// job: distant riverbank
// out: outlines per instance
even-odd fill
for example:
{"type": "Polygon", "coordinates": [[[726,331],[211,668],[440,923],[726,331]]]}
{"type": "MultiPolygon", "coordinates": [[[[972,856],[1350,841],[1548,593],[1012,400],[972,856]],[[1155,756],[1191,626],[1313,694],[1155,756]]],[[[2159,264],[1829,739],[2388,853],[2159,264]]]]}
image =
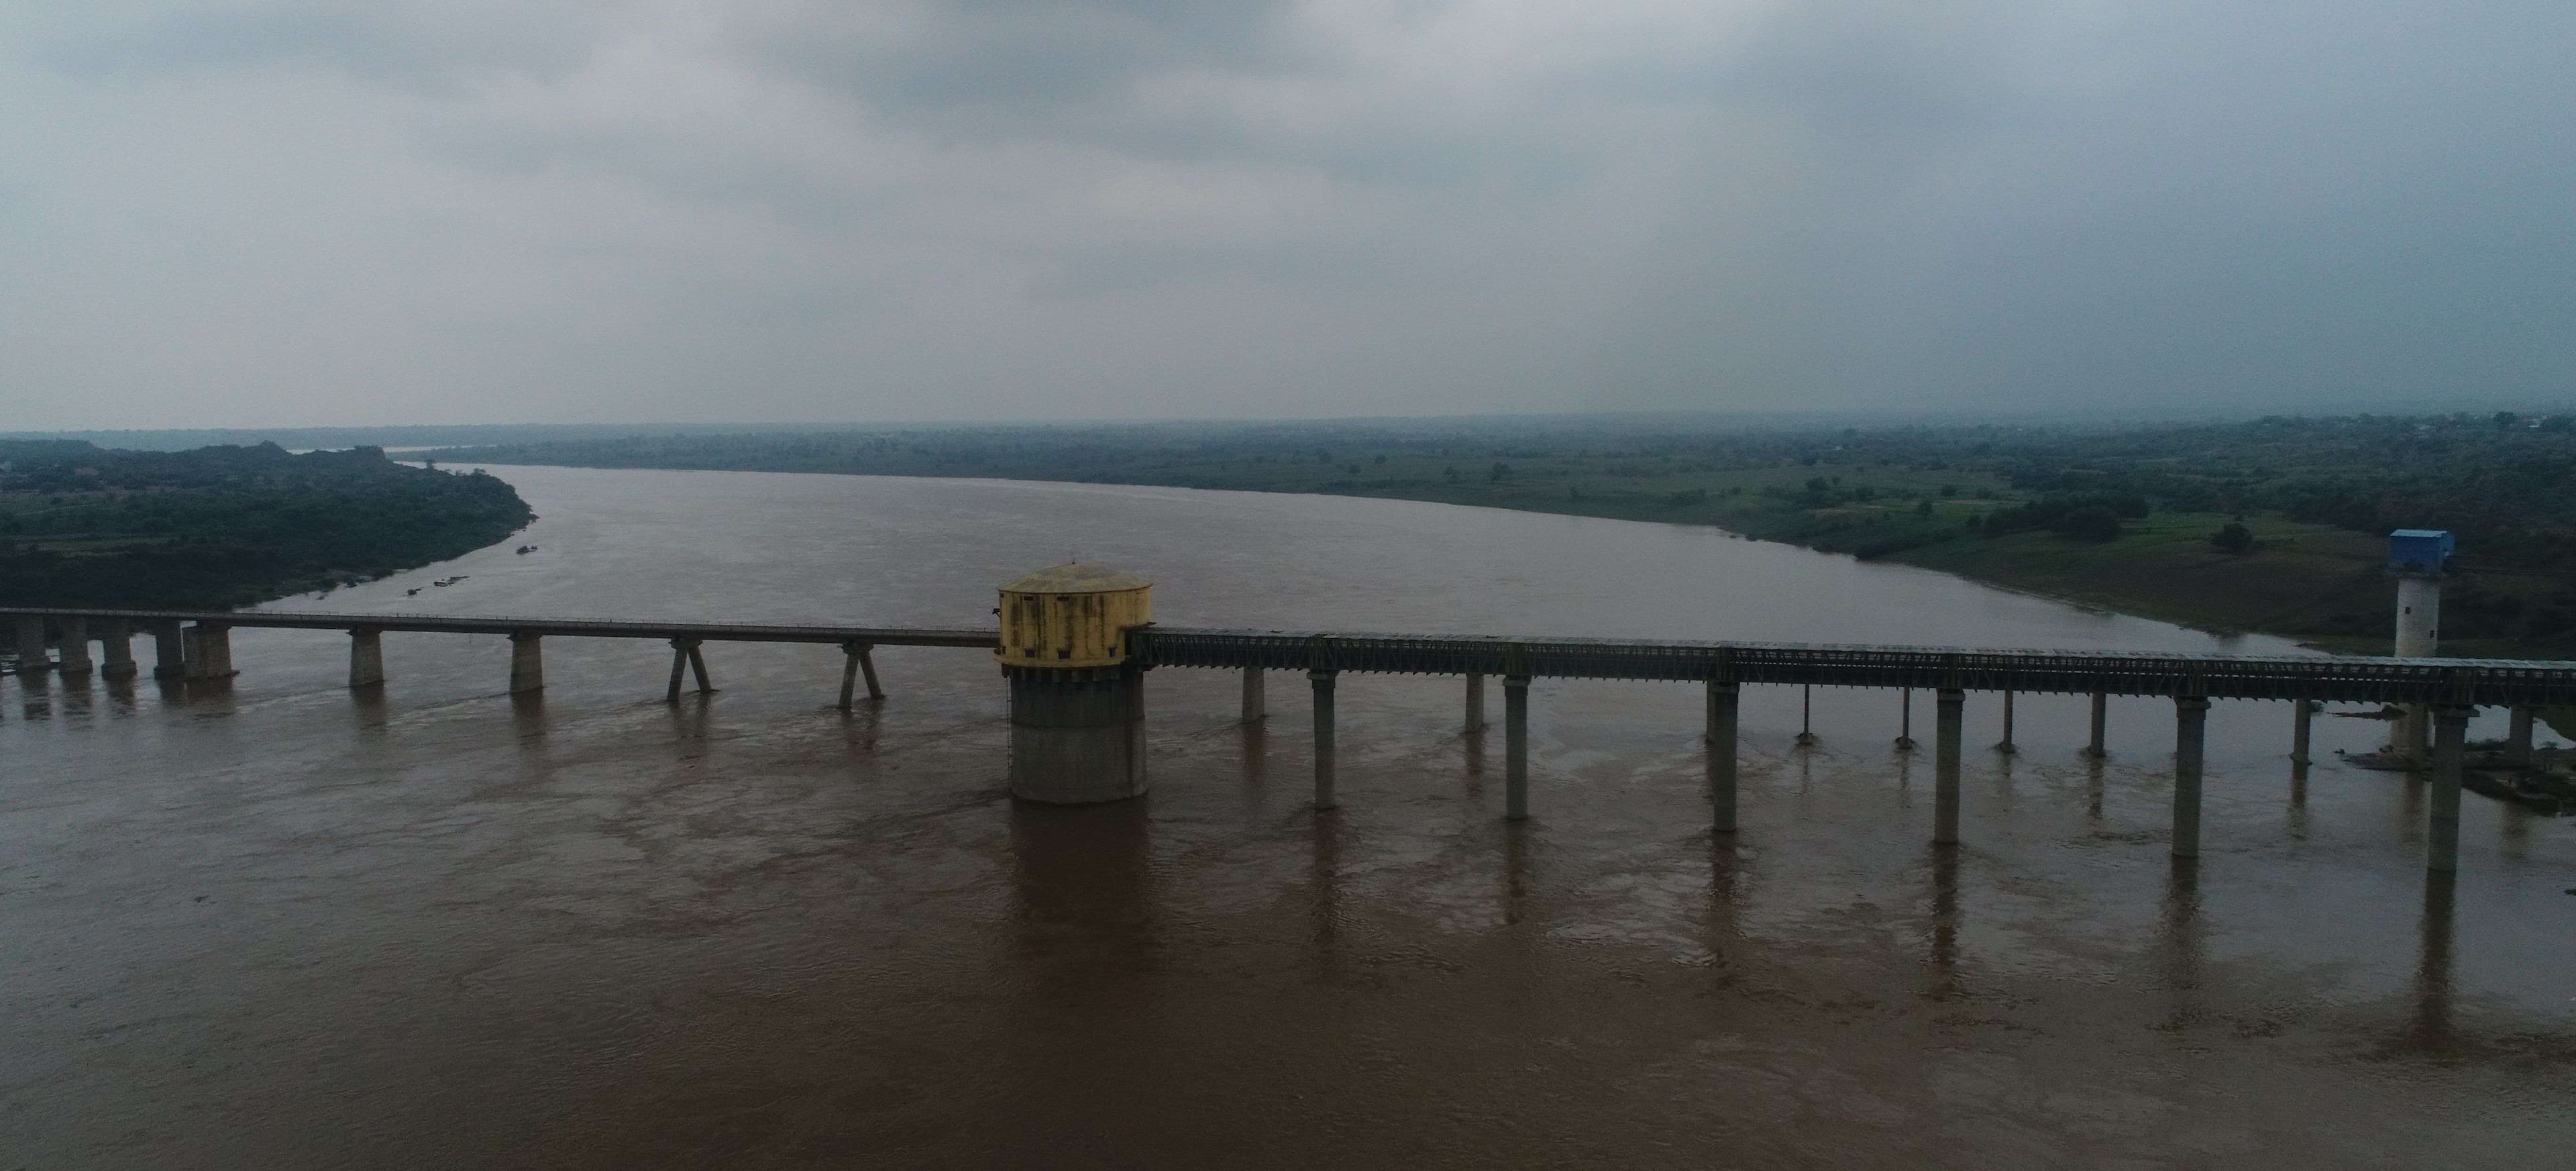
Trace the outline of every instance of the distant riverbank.
{"type": "Polygon", "coordinates": [[[2464,563],[2446,592],[2443,648],[2454,655],[2576,657],[2576,494],[2560,487],[2576,464],[2576,417],[2496,415],[2267,420],[2185,427],[2061,429],[1984,426],[1731,431],[1601,417],[1513,420],[971,428],[642,436],[452,448],[419,454],[448,461],[585,467],[777,471],[1110,483],[1376,497],[1723,528],[1749,537],[1930,568],[2010,589],[2227,633],[2268,632],[2344,653],[2385,653],[2393,620],[2393,591],[2382,570],[2385,531],[2395,527],[2445,527],[2461,532],[2464,563]]]}
{"type": "Polygon", "coordinates": [[[346,585],[455,557],[497,542],[535,518],[511,485],[488,474],[443,474],[396,463],[374,448],[292,454],[273,444],[176,452],[107,450],[82,441],[0,441],[0,598],[19,605],[114,606],[220,609],[346,585]]]}

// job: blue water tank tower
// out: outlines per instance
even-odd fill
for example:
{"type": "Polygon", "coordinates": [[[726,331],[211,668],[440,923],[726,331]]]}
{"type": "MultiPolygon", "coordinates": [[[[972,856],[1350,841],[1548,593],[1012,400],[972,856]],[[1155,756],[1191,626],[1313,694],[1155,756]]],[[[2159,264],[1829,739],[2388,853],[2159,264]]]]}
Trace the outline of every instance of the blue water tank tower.
{"type": "Polygon", "coordinates": [[[2436,575],[2443,573],[2455,550],[2455,536],[2447,530],[2399,529],[2390,533],[2387,567],[2393,573],[2436,575]]]}

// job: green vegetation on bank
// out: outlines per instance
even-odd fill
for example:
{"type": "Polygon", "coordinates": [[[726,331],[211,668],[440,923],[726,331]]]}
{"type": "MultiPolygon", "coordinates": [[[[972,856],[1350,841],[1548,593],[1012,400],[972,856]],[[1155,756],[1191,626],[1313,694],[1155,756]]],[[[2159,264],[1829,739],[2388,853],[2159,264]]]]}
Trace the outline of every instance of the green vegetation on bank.
{"type": "Polygon", "coordinates": [[[438,457],[504,464],[749,470],[1083,481],[1399,498],[1638,520],[1721,526],[1750,536],[1934,568],[2014,588],[2225,631],[2266,631],[2353,651],[2386,650],[2394,593],[2380,567],[2391,527],[2447,527],[2461,534],[2460,570],[2446,594],[2444,648],[2458,654],[2567,656],[2576,648],[2576,416],[2357,416],[2178,426],[2096,427],[1935,426],[1729,429],[1712,420],[1585,418],[1519,421],[1008,427],[757,435],[677,435],[455,449],[438,457]]]}
{"type": "Polygon", "coordinates": [[[377,448],[292,454],[271,444],[166,452],[109,451],[81,441],[0,441],[0,600],[22,605],[224,608],[364,580],[454,557],[505,538],[534,517],[509,484],[488,474],[451,474],[392,462],[377,448]]]}

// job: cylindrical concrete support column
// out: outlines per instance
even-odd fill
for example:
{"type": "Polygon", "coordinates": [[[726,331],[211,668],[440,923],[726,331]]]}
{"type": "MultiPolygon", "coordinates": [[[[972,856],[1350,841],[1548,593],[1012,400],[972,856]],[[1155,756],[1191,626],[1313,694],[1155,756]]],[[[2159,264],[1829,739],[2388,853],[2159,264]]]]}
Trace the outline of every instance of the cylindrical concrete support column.
{"type": "Polygon", "coordinates": [[[2090,697],[2089,738],[2085,754],[2090,757],[2099,758],[2106,756],[2107,706],[2107,693],[2096,691],[2090,697]]]}
{"type": "Polygon", "coordinates": [[[1241,684],[1241,699],[1240,722],[1246,724],[1258,723],[1266,719],[1266,676],[1264,670],[1258,667],[1244,668],[1241,684]]]}
{"type": "Polygon", "coordinates": [[[1506,676],[1503,685],[1505,706],[1506,760],[1506,819],[1515,821],[1528,818],[1528,693],[1530,680],[1527,676],[1506,676]]]}
{"type": "Polygon", "coordinates": [[[2471,711],[2468,707],[2444,705],[2432,710],[2433,735],[2432,756],[2434,776],[2429,805],[2426,855],[2427,870],[2446,873],[2456,871],[2458,864],[2459,821],[2464,763],[2465,728],[2471,711]]]}
{"type": "Polygon", "coordinates": [[[56,620],[60,634],[58,642],[58,670],[66,676],[86,676],[94,668],[89,648],[88,622],[84,617],[67,617],[56,620]]]}
{"type": "Polygon", "coordinates": [[[2015,732],[2015,692],[2008,690],[2002,694],[2002,715],[2001,738],[1995,746],[1998,751],[2008,754],[2016,753],[2015,732]]]}
{"type": "Polygon", "coordinates": [[[2504,746],[2507,763],[2517,768],[2527,768],[2532,764],[2533,748],[2534,714],[2530,706],[2517,704],[2509,709],[2509,732],[2504,746]]]}
{"type": "MultiPolygon", "coordinates": [[[[2398,658],[2432,657],[2438,652],[2438,625],[2441,600],[2441,578],[2411,575],[2399,577],[2393,653],[2398,658]]],[[[2404,706],[2404,714],[2393,727],[2392,747],[2398,754],[2421,760],[2428,750],[2429,724],[2427,707],[2412,703],[2404,706]]]]}
{"type": "Polygon", "coordinates": [[[186,641],[182,625],[174,620],[159,620],[152,623],[151,628],[155,650],[155,664],[153,675],[156,679],[182,679],[186,677],[186,641]]]}
{"type": "Polygon", "coordinates": [[[133,679],[138,673],[138,667],[132,653],[132,625],[128,619],[103,619],[100,624],[99,636],[102,646],[101,672],[104,677],[111,680],[133,679]]]}
{"type": "Polygon", "coordinates": [[[1465,682],[1463,732],[1469,736],[1485,731],[1485,677],[1482,673],[1472,672],[1467,674],[1465,682]]]}
{"type": "Polygon", "coordinates": [[[2420,576],[2405,576],[2398,579],[2394,656],[2400,658],[2434,657],[2438,647],[2438,619],[2441,602],[2441,581],[2438,577],[2420,576]]]}
{"type": "Polygon", "coordinates": [[[1740,709],[1740,692],[1738,683],[1713,681],[1707,683],[1708,755],[1713,807],[1712,827],[1716,833],[1734,833],[1737,827],[1738,737],[1740,709]]]}
{"type": "Polygon", "coordinates": [[[382,648],[381,631],[370,628],[355,628],[349,631],[350,647],[348,686],[353,689],[382,685],[386,680],[382,648]]]}
{"type": "Polygon", "coordinates": [[[2183,696],[2176,698],[2177,726],[2172,819],[2172,856],[2178,858],[2196,858],[2199,854],[2206,717],[2210,702],[2204,697],[2183,696]]]}
{"type": "Polygon", "coordinates": [[[1004,668],[1011,692],[1010,789],[1016,798],[1051,804],[1080,804],[1121,800],[1142,795],[1147,789],[1144,714],[1143,670],[1132,663],[1080,670],[1004,668]]]}
{"type": "Polygon", "coordinates": [[[1952,688],[1940,688],[1936,695],[1935,818],[1933,841],[1936,845],[1956,844],[1959,840],[1961,746],[1964,718],[1964,690],[1952,688]]]}
{"type": "Polygon", "coordinates": [[[544,686],[542,651],[542,635],[535,632],[520,631],[509,635],[512,650],[509,683],[510,694],[521,694],[541,691],[544,686]]]}
{"type": "Polygon", "coordinates": [[[1901,751],[1910,751],[1916,747],[1916,742],[1911,736],[1911,698],[1913,687],[1901,688],[1900,715],[1900,735],[1895,739],[1893,747],[1901,751]]]}
{"type": "Polygon", "coordinates": [[[52,668],[52,662],[47,649],[46,619],[36,616],[20,616],[14,619],[15,640],[20,674],[30,676],[40,674],[52,668]]]}
{"type": "Polygon", "coordinates": [[[2316,706],[2313,700],[2300,699],[2294,701],[2293,743],[2290,758],[2295,765],[2307,765],[2311,763],[2312,723],[2316,706]]]}
{"type": "Polygon", "coordinates": [[[1335,808],[1338,804],[1336,790],[1335,693],[1337,674],[1334,670],[1316,669],[1308,672],[1311,688],[1312,706],[1314,771],[1314,808],[1319,811],[1335,808]]]}
{"type": "Polygon", "coordinates": [[[199,622],[185,628],[183,644],[184,678],[198,681],[229,678],[235,674],[229,644],[229,626],[215,623],[199,622]]]}

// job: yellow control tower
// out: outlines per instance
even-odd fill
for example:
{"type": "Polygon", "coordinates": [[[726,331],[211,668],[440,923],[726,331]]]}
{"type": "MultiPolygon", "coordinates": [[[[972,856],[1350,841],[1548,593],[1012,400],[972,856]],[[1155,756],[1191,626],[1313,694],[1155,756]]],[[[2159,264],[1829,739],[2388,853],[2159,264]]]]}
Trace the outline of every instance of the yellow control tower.
{"type": "Polygon", "coordinates": [[[1000,641],[995,654],[1005,666],[1056,669],[1108,667],[1123,663],[1125,631],[1150,622],[1150,582],[1111,567],[1075,562],[1040,570],[1000,586],[1000,641]]]}
{"type": "Polygon", "coordinates": [[[1015,798],[1045,803],[1072,804],[1123,800],[1146,792],[1143,669],[1126,656],[1126,633],[1150,622],[1150,582],[1103,565],[1070,563],[1037,571],[1000,586],[1000,631],[995,656],[1011,688],[1010,783],[1015,798]]]}

